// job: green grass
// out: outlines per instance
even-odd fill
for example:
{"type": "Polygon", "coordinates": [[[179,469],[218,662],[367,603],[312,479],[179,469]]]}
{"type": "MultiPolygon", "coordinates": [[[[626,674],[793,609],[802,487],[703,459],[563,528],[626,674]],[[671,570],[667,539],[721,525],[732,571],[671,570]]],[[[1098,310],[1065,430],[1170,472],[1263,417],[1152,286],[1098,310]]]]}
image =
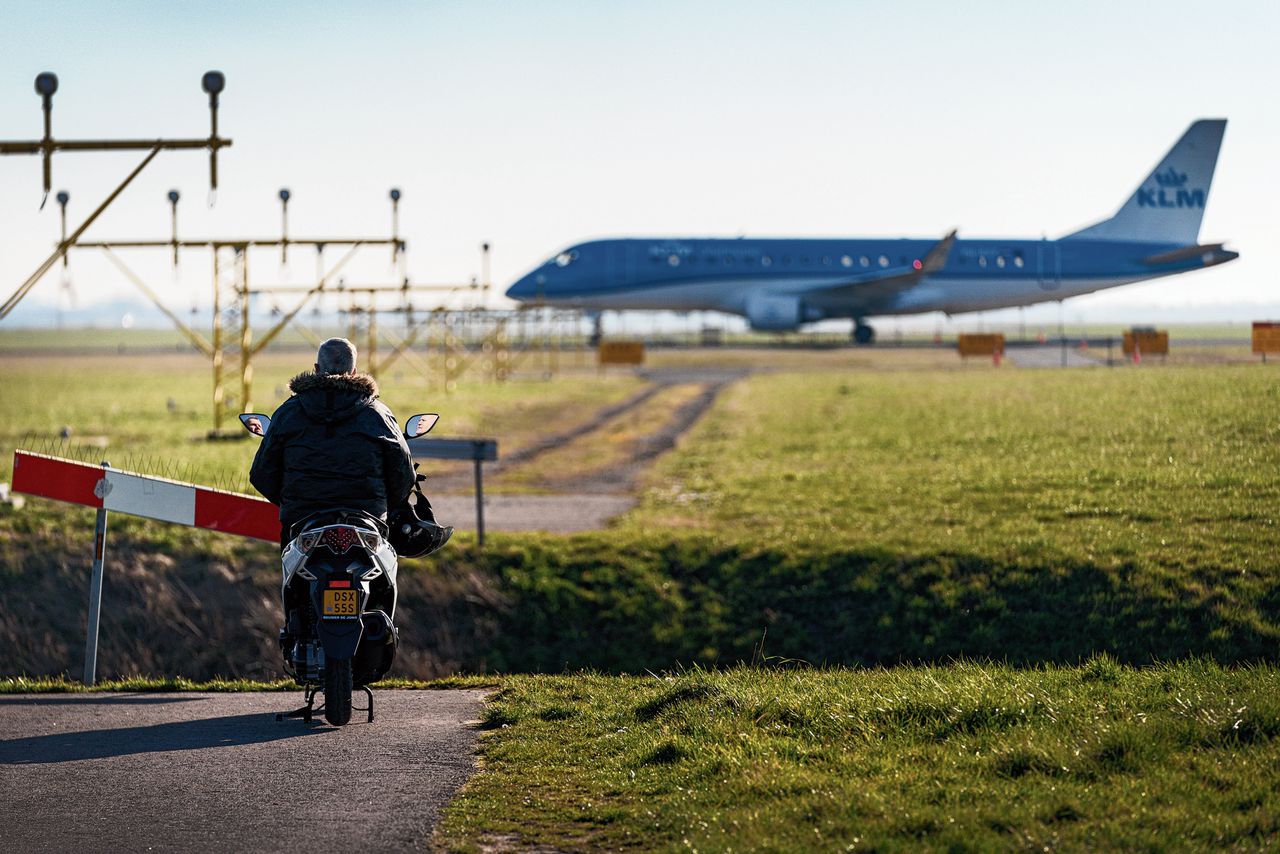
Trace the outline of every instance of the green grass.
{"type": "Polygon", "coordinates": [[[955,550],[990,557],[1088,560],[1114,569],[1130,561],[1185,572],[1270,573],[1280,537],[1276,509],[1280,483],[1272,476],[1280,462],[1280,384],[1269,366],[1074,371],[933,371],[909,373],[778,374],[739,383],[654,474],[643,508],[627,520],[635,530],[681,529],[712,532],[719,541],[767,543],[789,549],[822,550],[871,547],[909,552],[955,550]]]}
{"type": "MultiPolygon", "coordinates": [[[[8,355],[0,359],[0,386],[4,391],[4,407],[0,409],[0,481],[11,478],[13,449],[18,447],[98,462],[105,459],[117,467],[251,492],[246,475],[257,445],[246,433],[243,441],[208,442],[205,437],[212,424],[210,369],[202,358],[189,354],[102,356],[8,355]],[[71,429],[69,441],[58,439],[63,427],[71,429]]],[[[547,382],[469,383],[447,397],[416,374],[391,372],[381,383],[382,397],[402,420],[414,412],[439,411],[443,417],[436,431],[442,436],[497,436],[501,453],[510,453],[529,441],[586,422],[597,409],[619,401],[641,388],[644,382],[629,374],[568,374],[547,382]]],[[[288,395],[288,379],[310,366],[307,354],[267,353],[255,362],[254,409],[271,413],[288,395]]]]}
{"type": "Polygon", "coordinates": [[[508,678],[486,710],[481,769],[450,807],[435,840],[451,851],[511,849],[705,851],[1225,850],[1267,847],[1280,838],[1280,673],[1273,667],[1224,669],[1203,660],[1135,670],[1100,656],[1079,667],[1021,669],[974,663],[882,670],[804,670],[740,668],[722,672],[695,670],[664,677],[553,676],[508,678]]]}

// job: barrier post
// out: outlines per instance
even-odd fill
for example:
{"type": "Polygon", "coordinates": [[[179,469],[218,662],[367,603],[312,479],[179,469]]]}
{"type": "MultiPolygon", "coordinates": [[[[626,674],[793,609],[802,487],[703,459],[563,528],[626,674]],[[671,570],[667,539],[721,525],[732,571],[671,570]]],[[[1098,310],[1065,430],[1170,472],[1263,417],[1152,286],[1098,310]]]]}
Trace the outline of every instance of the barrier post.
{"type": "Polygon", "coordinates": [[[482,468],[482,461],[478,453],[474,462],[475,474],[475,487],[478,545],[483,547],[485,536],[483,505],[482,468]]]}
{"type": "MultiPolygon", "coordinates": [[[[103,582],[106,542],[108,511],[104,508],[98,508],[96,519],[93,559],[88,612],[83,682],[87,686],[94,686],[96,677],[96,663],[103,582]]],[[[104,460],[101,466],[105,469],[109,468],[109,463],[104,460]]]]}

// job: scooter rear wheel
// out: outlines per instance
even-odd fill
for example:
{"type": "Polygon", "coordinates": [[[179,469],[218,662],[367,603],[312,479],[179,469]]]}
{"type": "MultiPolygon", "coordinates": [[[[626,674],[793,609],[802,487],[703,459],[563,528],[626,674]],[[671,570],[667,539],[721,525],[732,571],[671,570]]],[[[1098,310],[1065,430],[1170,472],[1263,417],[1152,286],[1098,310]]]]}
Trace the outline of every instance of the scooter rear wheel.
{"type": "Polygon", "coordinates": [[[325,699],[324,707],[326,720],[332,725],[341,726],[349,722],[352,710],[352,692],[353,688],[352,663],[350,659],[338,661],[330,660],[325,663],[324,689],[325,699]]]}

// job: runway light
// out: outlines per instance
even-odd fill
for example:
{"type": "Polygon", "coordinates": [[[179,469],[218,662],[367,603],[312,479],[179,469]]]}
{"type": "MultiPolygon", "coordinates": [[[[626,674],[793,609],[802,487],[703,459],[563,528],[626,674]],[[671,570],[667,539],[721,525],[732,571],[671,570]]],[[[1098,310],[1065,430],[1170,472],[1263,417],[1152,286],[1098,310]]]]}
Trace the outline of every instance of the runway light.
{"type": "Polygon", "coordinates": [[[290,191],[286,188],[282,188],[279,192],[279,197],[283,203],[287,203],[290,199],[291,195],[290,191]]]}
{"type": "Polygon", "coordinates": [[[69,193],[66,191],[59,191],[56,196],[56,200],[60,205],[65,206],[69,201],[69,193]]]}
{"type": "Polygon", "coordinates": [[[912,265],[914,269],[918,271],[922,270],[923,266],[922,261],[918,259],[914,260],[912,265]]]}
{"type": "Polygon", "coordinates": [[[167,197],[171,204],[177,204],[180,198],[180,193],[175,188],[167,193],[167,197]]]}
{"type": "Polygon", "coordinates": [[[42,96],[49,97],[56,93],[58,86],[58,78],[54,73],[48,72],[41,72],[35,79],[35,91],[42,96]]]}
{"type": "Polygon", "coordinates": [[[202,77],[201,83],[203,91],[212,96],[216,96],[224,90],[225,86],[225,77],[221,71],[210,71],[205,73],[202,77]]]}
{"type": "Polygon", "coordinates": [[[390,197],[393,202],[398,202],[401,197],[401,192],[398,188],[394,188],[390,190],[390,197]]]}

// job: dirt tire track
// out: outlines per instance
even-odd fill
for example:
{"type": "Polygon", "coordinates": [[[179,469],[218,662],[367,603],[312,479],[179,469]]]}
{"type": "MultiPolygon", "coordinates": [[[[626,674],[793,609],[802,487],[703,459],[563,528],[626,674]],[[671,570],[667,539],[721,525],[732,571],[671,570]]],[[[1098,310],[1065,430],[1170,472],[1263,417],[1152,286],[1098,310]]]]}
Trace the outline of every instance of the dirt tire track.
{"type": "Polygon", "coordinates": [[[549,451],[562,446],[599,429],[612,420],[642,405],[667,387],[668,383],[655,383],[619,403],[606,407],[598,412],[586,422],[563,432],[546,437],[521,448],[499,460],[495,466],[495,471],[500,471],[504,468],[523,464],[549,451]]]}
{"type": "Polygon", "coordinates": [[[632,492],[642,471],[659,456],[675,447],[679,440],[710,408],[725,389],[735,381],[736,377],[709,384],[697,396],[678,407],[663,427],[636,440],[629,458],[625,462],[582,476],[553,481],[548,485],[560,492],[583,494],[612,494],[632,492]]]}
{"type": "MultiPolygon", "coordinates": [[[[543,438],[502,457],[485,471],[498,475],[536,459],[543,454],[562,447],[605,426],[610,422],[645,404],[656,395],[672,386],[694,383],[705,383],[709,386],[696,398],[679,407],[670,421],[659,430],[637,440],[635,450],[626,462],[585,477],[554,481],[549,485],[561,492],[583,492],[587,494],[630,492],[641,468],[661,454],[674,447],[680,436],[689,429],[714,402],[724,388],[752,372],[744,369],[710,370],[653,371],[642,375],[653,384],[619,403],[601,409],[585,422],[565,431],[543,438]]],[[[472,473],[459,471],[432,476],[429,482],[429,491],[439,493],[469,491],[473,486],[472,473]]]]}
{"type": "MultiPolygon", "coordinates": [[[[503,456],[486,468],[487,473],[498,475],[512,468],[526,463],[545,453],[601,428],[606,423],[642,405],[665,388],[667,384],[657,383],[641,390],[627,399],[600,410],[589,420],[570,429],[543,438],[503,456]]],[[[448,493],[471,490],[473,483],[471,471],[455,471],[430,476],[428,488],[431,492],[448,493]]]]}

